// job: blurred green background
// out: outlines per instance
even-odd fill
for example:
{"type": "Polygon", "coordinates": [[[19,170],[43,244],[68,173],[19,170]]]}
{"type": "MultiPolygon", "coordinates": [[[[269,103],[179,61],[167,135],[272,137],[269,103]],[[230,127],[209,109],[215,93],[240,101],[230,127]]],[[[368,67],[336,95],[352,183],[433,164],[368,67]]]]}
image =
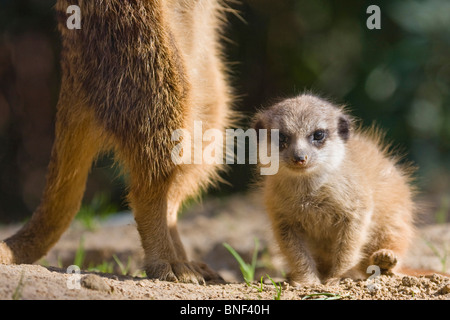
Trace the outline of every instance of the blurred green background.
{"type": "MultiPolygon", "coordinates": [[[[333,1],[329,0],[245,0],[228,4],[239,12],[239,16],[230,12],[224,43],[233,86],[239,98],[234,107],[249,117],[258,109],[281,97],[287,97],[309,90],[350,106],[353,114],[366,125],[375,122],[387,132],[387,137],[405,152],[407,159],[418,165],[417,182],[421,191],[420,199],[425,199],[429,206],[425,210],[432,212],[431,220],[448,221],[450,199],[450,0],[390,0],[369,2],[358,0],[333,1]],[[366,27],[367,7],[373,3],[381,8],[381,30],[370,30],[366,27]]],[[[42,192],[53,139],[55,109],[60,81],[59,56],[60,46],[53,9],[55,0],[0,0],[0,223],[21,221],[30,215],[38,204],[42,192]]],[[[88,203],[98,194],[104,195],[118,210],[126,208],[123,182],[108,156],[97,161],[88,182],[84,203],[88,203]]],[[[224,196],[248,190],[251,167],[243,165],[234,165],[226,178],[230,183],[210,192],[210,196],[224,196]]]]}

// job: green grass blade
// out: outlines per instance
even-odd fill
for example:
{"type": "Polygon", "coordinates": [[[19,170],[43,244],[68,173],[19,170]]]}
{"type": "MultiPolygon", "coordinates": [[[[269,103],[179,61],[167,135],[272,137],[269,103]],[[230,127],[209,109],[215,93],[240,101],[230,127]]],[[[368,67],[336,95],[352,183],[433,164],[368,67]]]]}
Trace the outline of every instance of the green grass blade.
{"type": "Polygon", "coordinates": [[[271,281],[274,286],[276,290],[276,295],[274,295],[274,300],[281,300],[282,287],[281,283],[278,283],[278,284],[267,274],[266,273],[266,277],[271,281]]]}
{"type": "Polygon", "coordinates": [[[129,271],[131,262],[131,257],[128,258],[127,266],[125,267],[118,257],[116,256],[118,255],[113,254],[113,258],[116,262],[117,263],[122,274],[123,275],[127,275],[129,271]]]}
{"type": "Polygon", "coordinates": [[[258,254],[259,246],[259,240],[256,238],[254,238],[254,242],[255,244],[252,258],[251,269],[254,273],[254,271],[256,268],[258,254]]]}
{"type": "Polygon", "coordinates": [[[12,296],[12,300],[20,300],[22,297],[22,292],[24,285],[24,271],[22,270],[19,282],[15,289],[13,294],[12,296]]]}
{"type": "Polygon", "coordinates": [[[84,237],[83,235],[80,239],[80,243],[78,248],[77,249],[74,260],[74,265],[79,266],[77,267],[82,268],[84,263],[85,256],[84,243],[84,237]]]}
{"type": "Polygon", "coordinates": [[[239,265],[245,281],[249,282],[253,281],[254,272],[252,272],[251,268],[234,249],[229,244],[225,243],[223,243],[224,247],[231,253],[238,263],[239,265]]]}
{"type": "Polygon", "coordinates": [[[338,300],[343,298],[344,297],[338,294],[331,293],[325,292],[321,292],[323,293],[315,293],[307,295],[302,298],[302,300],[309,300],[307,299],[314,300],[338,300]],[[319,297],[317,298],[311,299],[309,298],[314,298],[312,297],[319,297]],[[324,296],[326,297],[321,297],[324,296]]]}

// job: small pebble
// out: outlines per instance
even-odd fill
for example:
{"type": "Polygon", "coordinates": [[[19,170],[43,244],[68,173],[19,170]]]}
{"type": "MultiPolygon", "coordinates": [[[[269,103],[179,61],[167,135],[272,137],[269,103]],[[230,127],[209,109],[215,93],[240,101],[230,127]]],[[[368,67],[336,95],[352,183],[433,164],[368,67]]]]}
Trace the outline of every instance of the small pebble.
{"type": "Polygon", "coordinates": [[[417,278],[409,276],[404,276],[402,279],[402,284],[407,287],[415,286],[419,284],[419,282],[417,278]]]}
{"type": "Polygon", "coordinates": [[[431,282],[438,283],[442,282],[444,279],[444,277],[438,274],[435,273],[430,276],[426,276],[430,279],[431,282]]]}
{"type": "Polygon", "coordinates": [[[88,274],[81,278],[81,285],[86,288],[93,290],[102,291],[110,291],[110,288],[100,276],[93,274],[88,274]]]}
{"type": "Polygon", "coordinates": [[[448,282],[447,284],[443,286],[440,290],[441,295],[442,294],[446,294],[450,293],[450,285],[448,282]]]}

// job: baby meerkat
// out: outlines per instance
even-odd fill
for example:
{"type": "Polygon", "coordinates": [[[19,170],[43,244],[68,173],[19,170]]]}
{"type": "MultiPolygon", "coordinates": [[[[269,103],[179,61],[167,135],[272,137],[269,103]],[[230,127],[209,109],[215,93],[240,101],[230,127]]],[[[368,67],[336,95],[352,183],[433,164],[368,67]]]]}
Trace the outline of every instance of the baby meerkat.
{"type": "Polygon", "coordinates": [[[257,114],[254,129],[279,129],[279,169],[276,174],[266,176],[262,184],[265,203],[272,225],[275,237],[290,269],[289,279],[292,285],[307,285],[319,283],[332,284],[344,277],[365,278],[370,275],[366,273],[368,266],[377,265],[383,273],[391,273],[399,264],[399,260],[405,252],[414,233],[411,170],[401,164],[387,152],[387,147],[382,144],[380,134],[375,130],[355,130],[351,117],[343,109],[313,95],[304,94],[294,98],[285,100],[257,114]]]}

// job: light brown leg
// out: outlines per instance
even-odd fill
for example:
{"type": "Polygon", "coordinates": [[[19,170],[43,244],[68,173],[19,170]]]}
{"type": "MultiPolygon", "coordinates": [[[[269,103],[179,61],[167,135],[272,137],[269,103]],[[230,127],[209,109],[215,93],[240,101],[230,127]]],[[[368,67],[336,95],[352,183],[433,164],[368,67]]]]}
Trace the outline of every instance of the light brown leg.
{"type": "Polygon", "coordinates": [[[75,106],[71,100],[60,99],[61,110],[58,111],[55,142],[53,148],[47,175],[47,182],[41,203],[29,221],[13,236],[0,243],[0,263],[7,264],[32,263],[46,254],[51,247],[56,243],[62,234],[68,227],[79,209],[82,199],[88,174],[92,163],[100,148],[102,142],[94,125],[93,119],[88,111],[80,112],[81,106],[75,106]],[[78,112],[73,112],[74,108],[78,112]]]}
{"type": "MultiPolygon", "coordinates": [[[[181,205],[182,201],[189,197],[194,195],[197,191],[199,182],[207,180],[207,177],[212,174],[207,171],[214,168],[205,166],[199,167],[194,165],[188,166],[183,165],[179,169],[182,178],[172,182],[168,199],[168,226],[173,245],[178,259],[182,261],[189,261],[178,232],[177,224],[178,216],[178,212],[181,205]],[[189,187],[189,183],[193,183],[193,185],[189,187]]],[[[190,261],[189,266],[202,275],[205,281],[223,281],[223,278],[216,272],[211,269],[204,263],[196,261],[190,261]]]]}
{"type": "Polygon", "coordinates": [[[283,253],[287,260],[290,271],[288,277],[288,281],[292,286],[309,285],[320,284],[320,280],[316,265],[307,247],[304,242],[304,239],[295,227],[289,224],[276,222],[272,216],[272,224],[275,231],[275,235],[282,253],[283,253]]]}
{"type": "MultiPolygon", "coordinates": [[[[172,182],[172,177],[167,178],[152,182],[150,178],[143,182],[141,174],[134,175],[131,168],[130,183],[130,192],[129,196],[130,204],[133,210],[145,255],[145,269],[148,277],[162,280],[198,283],[203,284],[205,281],[202,275],[197,271],[196,267],[187,261],[186,254],[179,238],[173,213],[169,215],[169,209],[173,212],[178,209],[178,205],[170,202],[171,197],[169,193],[170,186],[172,182]]],[[[178,176],[177,179],[183,179],[178,176]]]]}

